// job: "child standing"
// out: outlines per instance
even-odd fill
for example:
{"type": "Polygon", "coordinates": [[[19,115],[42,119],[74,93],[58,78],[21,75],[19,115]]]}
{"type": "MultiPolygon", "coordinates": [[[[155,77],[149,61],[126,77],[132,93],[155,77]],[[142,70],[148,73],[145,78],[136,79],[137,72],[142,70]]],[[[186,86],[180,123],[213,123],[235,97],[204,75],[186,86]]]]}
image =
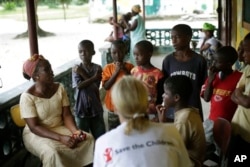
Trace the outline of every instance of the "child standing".
{"type": "Polygon", "coordinates": [[[76,102],[75,107],[75,116],[76,122],[79,128],[87,132],[91,131],[91,132],[96,140],[100,136],[105,133],[105,126],[103,116],[103,110],[99,94],[99,88],[101,80],[102,68],[101,66],[91,62],[92,60],[92,56],[95,54],[94,45],[90,40],[84,40],[79,43],[78,48],[79,56],[82,61],[80,64],[73,67],[72,78],[72,85],[75,90],[75,98],[76,102]]]}
{"type": "Polygon", "coordinates": [[[232,119],[232,128],[233,136],[231,140],[229,155],[229,167],[234,166],[241,167],[250,166],[250,158],[249,160],[250,154],[249,152],[250,148],[250,92],[250,65],[249,67],[250,61],[250,33],[248,33],[245,37],[243,41],[243,45],[244,53],[243,55],[245,64],[247,64],[239,81],[236,88],[231,97],[233,101],[237,104],[238,104],[238,107],[232,119]],[[247,159],[243,161],[235,161],[235,158],[240,155],[244,155],[248,158],[247,159]]]}
{"type": "Polygon", "coordinates": [[[165,78],[176,75],[184,75],[189,77],[192,81],[192,87],[193,91],[189,100],[189,105],[190,105],[199,109],[200,115],[203,120],[203,115],[201,102],[200,95],[201,87],[205,81],[205,80],[207,76],[207,66],[205,58],[195,52],[191,49],[190,48],[190,43],[192,36],[192,31],[191,27],[185,24],[178,24],[172,28],[171,35],[172,42],[175,49],[175,51],[169,55],[164,58],[162,66],[162,70],[165,78]]]}
{"type": "Polygon", "coordinates": [[[108,129],[110,130],[116,128],[120,123],[119,119],[116,113],[114,113],[114,107],[112,103],[111,95],[111,91],[112,87],[116,81],[118,81],[122,76],[126,75],[130,75],[130,70],[134,67],[131,63],[124,62],[124,58],[126,54],[126,48],[124,42],[120,40],[117,40],[112,42],[111,47],[111,54],[113,61],[113,63],[108,64],[103,68],[102,79],[102,85],[106,91],[105,100],[104,98],[105,106],[108,111],[108,129]]]}
{"type": "MultiPolygon", "coordinates": [[[[203,124],[205,132],[207,145],[209,146],[208,148],[215,148],[213,137],[213,124],[216,119],[220,117],[227,119],[230,123],[238,105],[231,100],[231,96],[236,87],[237,84],[242,74],[238,71],[232,71],[232,67],[238,57],[237,51],[233,47],[229,46],[225,46],[220,48],[213,57],[214,61],[213,65],[209,69],[209,75],[205,83],[202,87],[201,96],[206,102],[210,102],[210,111],[208,119],[205,120],[203,124]]],[[[216,150],[212,150],[208,150],[208,154],[210,151],[214,152],[216,150]]]]}
{"type": "Polygon", "coordinates": [[[163,82],[162,83],[163,75],[163,74],[160,69],[157,68],[152,65],[150,61],[153,53],[153,46],[151,42],[144,40],[142,40],[135,45],[133,53],[134,55],[137,66],[132,69],[130,74],[142,81],[147,88],[148,92],[149,110],[148,110],[151,120],[156,114],[156,110],[155,108],[156,104],[161,104],[162,99],[161,96],[163,91],[161,91],[163,82]]]}
{"type": "Polygon", "coordinates": [[[163,101],[163,105],[159,105],[156,107],[158,114],[159,118],[159,122],[165,121],[164,116],[167,108],[172,107],[174,108],[175,114],[174,124],[180,133],[183,139],[189,154],[190,159],[193,160],[194,163],[198,161],[203,164],[205,149],[206,149],[205,138],[204,130],[202,124],[202,120],[197,109],[189,106],[188,102],[190,97],[192,93],[192,84],[190,78],[186,76],[178,75],[180,76],[172,76],[165,80],[164,85],[164,94],[162,95],[163,101]]]}

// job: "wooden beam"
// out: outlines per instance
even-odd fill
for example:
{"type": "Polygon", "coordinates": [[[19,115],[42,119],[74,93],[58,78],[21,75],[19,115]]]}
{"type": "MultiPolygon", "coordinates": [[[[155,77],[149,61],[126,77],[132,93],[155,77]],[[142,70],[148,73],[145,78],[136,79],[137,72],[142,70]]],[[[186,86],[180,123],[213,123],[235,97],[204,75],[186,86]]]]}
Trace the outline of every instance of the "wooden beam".
{"type": "Polygon", "coordinates": [[[28,33],[30,48],[30,52],[31,56],[36,53],[39,54],[38,46],[37,33],[37,27],[36,12],[35,1],[37,0],[26,0],[27,15],[28,29],[28,33]]]}
{"type": "MultiPolygon", "coordinates": [[[[113,22],[117,23],[117,1],[115,0],[113,0],[113,22]]],[[[113,24],[113,29],[114,29],[113,33],[115,40],[118,39],[118,27],[114,25],[113,24]]]]}
{"type": "Polygon", "coordinates": [[[143,14],[144,23],[146,18],[145,13],[145,0],[142,0],[142,4],[143,14]]]}

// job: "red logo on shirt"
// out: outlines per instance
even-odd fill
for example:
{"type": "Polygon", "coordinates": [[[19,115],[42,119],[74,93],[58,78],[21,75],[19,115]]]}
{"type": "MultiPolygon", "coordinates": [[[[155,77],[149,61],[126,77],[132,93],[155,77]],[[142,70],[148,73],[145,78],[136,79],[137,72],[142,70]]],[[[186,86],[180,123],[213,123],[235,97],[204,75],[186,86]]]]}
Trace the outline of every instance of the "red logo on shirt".
{"type": "Polygon", "coordinates": [[[106,148],[104,154],[104,158],[106,163],[108,163],[112,161],[112,148],[106,148]]]}

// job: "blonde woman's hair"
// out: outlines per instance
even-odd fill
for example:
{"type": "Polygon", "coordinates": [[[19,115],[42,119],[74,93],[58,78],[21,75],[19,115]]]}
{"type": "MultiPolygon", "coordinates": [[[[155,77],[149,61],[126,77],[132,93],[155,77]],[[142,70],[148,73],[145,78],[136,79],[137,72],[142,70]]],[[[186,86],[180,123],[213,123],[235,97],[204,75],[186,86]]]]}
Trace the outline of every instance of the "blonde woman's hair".
{"type": "Polygon", "coordinates": [[[148,95],[147,90],[143,83],[139,80],[131,76],[125,76],[116,83],[115,84],[112,89],[111,92],[112,101],[114,105],[117,112],[124,117],[127,121],[127,125],[125,129],[125,134],[129,135],[133,129],[142,132],[146,130],[148,126],[149,121],[147,116],[148,100],[148,95]]]}

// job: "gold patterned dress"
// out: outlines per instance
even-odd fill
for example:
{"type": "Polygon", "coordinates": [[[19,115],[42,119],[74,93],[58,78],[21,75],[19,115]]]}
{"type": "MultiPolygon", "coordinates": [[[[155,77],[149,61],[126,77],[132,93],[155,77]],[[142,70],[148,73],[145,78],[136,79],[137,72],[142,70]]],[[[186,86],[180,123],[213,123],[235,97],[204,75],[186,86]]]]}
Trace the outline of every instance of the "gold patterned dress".
{"type": "MultiPolygon", "coordinates": [[[[23,138],[24,144],[27,150],[41,159],[44,167],[81,167],[90,163],[93,162],[93,153],[94,141],[93,137],[89,134],[87,134],[87,139],[84,141],[78,144],[76,148],[72,149],[57,141],[39,136],[31,132],[28,126],[26,125],[23,132],[23,138]]],[[[42,98],[34,96],[26,92],[22,94],[20,100],[20,104],[21,114],[22,118],[27,118],[38,117],[40,124],[52,131],[62,134],[67,135],[73,134],[64,126],[62,118],[62,106],[69,106],[69,101],[65,89],[61,83],[56,93],[50,98],[42,98]]]]}

